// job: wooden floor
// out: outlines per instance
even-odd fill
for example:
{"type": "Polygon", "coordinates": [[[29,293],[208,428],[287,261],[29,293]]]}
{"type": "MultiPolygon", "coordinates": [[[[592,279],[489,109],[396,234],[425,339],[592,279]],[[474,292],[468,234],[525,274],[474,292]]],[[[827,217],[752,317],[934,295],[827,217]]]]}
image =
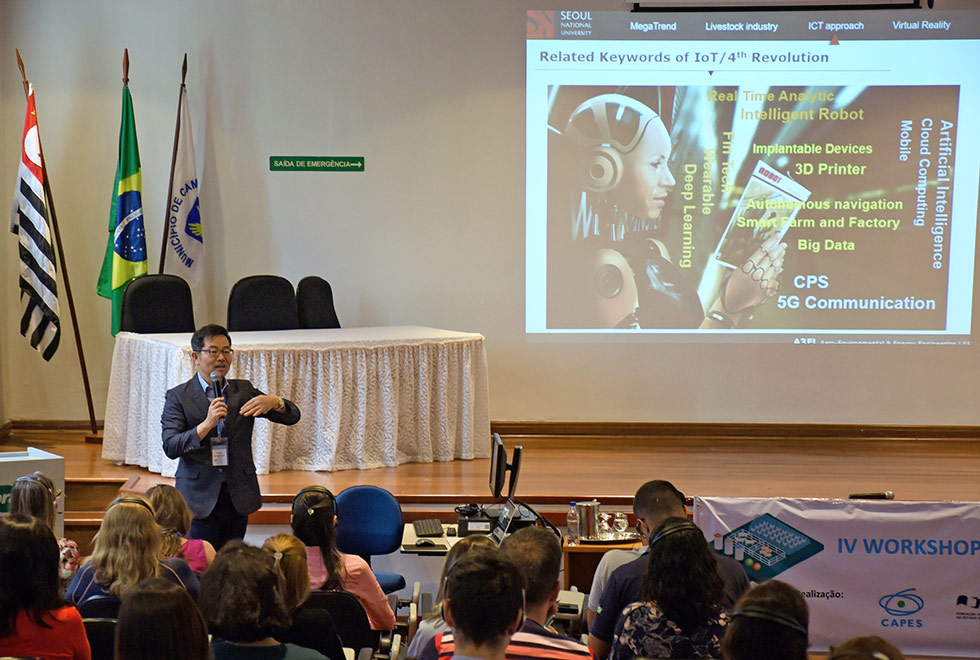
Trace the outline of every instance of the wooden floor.
{"type": "MultiPolygon", "coordinates": [[[[594,497],[605,503],[628,505],[637,486],[650,479],[668,479],[689,496],[772,496],[838,498],[856,492],[893,491],[897,500],[980,500],[980,444],[977,440],[833,439],[684,439],[671,440],[631,437],[571,437],[567,438],[504,438],[508,445],[521,444],[525,447],[517,495],[525,501],[554,504],[594,497]]],[[[393,468],[323,472],[285,471],[259,477],[260,486],[267,501],[282,501],[309,484],[321,484],[336,492],[354,484],[371,483],[388,489],[404,502],[442,503],[488,499],[488,459],[428,464],[408,464],[393,468]]],[[[13,431],[0,450],[19,449],[30,445],[65,456],[67,478],[137,477],[135,490],[142,491],[157,483],[171,481],[137,466],[118,466],[101,457],[101,445],[84,444],[82,433],[63,431],[13,431]]]]}

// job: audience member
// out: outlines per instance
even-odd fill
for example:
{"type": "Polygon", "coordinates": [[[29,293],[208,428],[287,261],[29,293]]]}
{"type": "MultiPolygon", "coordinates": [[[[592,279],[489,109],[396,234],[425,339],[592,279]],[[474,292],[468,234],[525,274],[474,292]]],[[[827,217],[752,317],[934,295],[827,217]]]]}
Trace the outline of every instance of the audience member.
{"type": "Polygon", "coordinates": [[[303,606],[310,592],[310,583],[305,545],[294,536],[286,534],[279,534],[264,540],[263,549],[272,555],[277,569],[283,578],[285,604],[292,617],[292,625],[275,634],[276,639],[282,642],[288,642],[318,651],[332,660],[344,660],[343,647],[330,613],[322,608],[303,606]]]}
{"type": "Polygon", "coordinates": [[[653,480],[645,483],[637,490],[633,502],[633,510],[636,521],[636,531],[640,537],[641,543],[637,548],[628,550],[613,549],[604,554],[595,571],[591,589],[588,596],[587,619],[590,625],[599,606],[601,596],[613,571],[621,566],[631,562],[647,553],[651,530],[657,527],[668,517],[684,517],[686,513],[684,495],[669,482],[661,480],[653,480]]]}
{"type": "Polygon", "coordinates": [[[496,546],[490,538],[481,534],[472,534],[461,539],[450,548],[445,560],[439,582],[435,605],[430,613],[421,623],[407,650],[407,657],[415,657],[434,639],[437,634],[451,632],[450,628],[445,621],[442,608],[445,595],[445,585],[447,572],[461,557],[472,551],[496,551],[496,546]]]}
{"type": "Polygon", "coordinates": [[[905,660],[905,657],[899,649],[883,638],[875,635],[852,638],[834,647],[830,648],[828,660],[905,660]]]}
{"type": "MultiPolygon", "coordinates": [[[[554,533],[541,527],[526,527],[506,537],[500,547],[501,554],[512,561],[520,570],[524,586],[525,600],[525,619],[517,632],[513,634],[505,652],[506,657],[510,659],[533,657],[547,659],[576,660],[590,660],[593,654],[585,644],[560,634],[546,627],[549,620],[557,611],[557,596],[560,589],[559,578],[562,560],[561,544],[554,533]]],[[[419,652],[419,660],[445,660],[453,655],[455,636],[451,633],[440,633],[419,652]]]]}
{"type": "Polygon", "coordinates": [[[443,611],[447,622],[451,627],[455,643],[450,655],[487,660],[504,660],[510,639],[521,625],[523,613],[523,580],[519,570],[512,560],[494,553],[470,553],[453,566],[448,574],[443,611]]]}
{"type": "Polygon", "coordinates": [[[207,629],[202,615],[197,605],[185,590],[164,578],[148,578],[126,593],[122,600],[115,635],[115,660],[209,660],[210,652],[207,629]]]}
{"type": "Polygon", "coordinates": [[[176,558],[162,559],[162,533],[154,519],[152,507],[140,497],[123,497],[113,502],[106,511],[99,529],[94,538],[94,549],[68,587],[66,594],[68,601],[81,607],[90,597],[109,595],[118,599],[145,579],[151,577],[162,577],[186,589],[195,601],[199,593],[199,579],[183,559],[176,558]]]}
{"type": "Polygon", "coordinates": [[[313,589],[343,589],[355,595],[363,605],[373,630],[392,630],[395,620],[394,613],[370,566],[361,557],[341,553],[336,546],[336,523],[338,514],[334,495],[327,489],[319,485],[302,489],[294,499],[291,520],[292,532],[306,545],[311,585],[313,589]]]}
{"type": "Polygon", "coordinates": [[[721,640],[732,611],[720,605],[724,593],[724,584],[716,568],[716,556],[698,527],[684,518],[668,518],[655,532],[650,542],[648,568],[643,585],[644,602],[633,603],[624,609],[617,625],[611,657],[615,660],[628,660],[638,657],[661,658],[718,658],[721,654],[721,640]]]}
{"type": "MultiPolygon", "coordinates": [[[[648,555],[644,555],[613,570],[595,607],[595,616],[589,623],[589,644],[598,658],[604,658],[609,652],[618,619],[624,608],[629,604],[643,600],[643,583],[647,573],[648,555]]],[[[642,520],[639,529],[649,535],[650,531],[660,526],[667,517],[686,518],[685,501],[683,494],[666,481],[653,481],[641,487],[634,501],[634,509],[642,520]]],[[[724,594],[721,604],[730,608],[749,587],[748,578],[742,565],[730,557],[716,555],[717,569],[724,583],[724,594]]],[[[590,598],[590,609],[594,606],[590,598]]]]}
{"type": "MultiPolygon", "coordinates": [[[[56,503],[60,493],[56,490],[54,482],[39,470],[32,474],[17,478],[11,488],[9,512],[21,514],[38,518],[54,531],[56,524],[56,503]]],[[[80,555],[76,542],[66,538],[57,538],[60,555],[59,576],[63,592],[77,571],[80,563],[80,555]]]]}
{"type": "Polygon", "coordinates": [[[39,519],[15,513],[0,519],[0,655],[43,658],[47,660],[91,660],[90,648],[79,612],[61,598],[59,588],[59,554],[57,541],[49,527],[39,519]]]}
{"type": "Polygon", "coordinates": [[[211,543],[202,539],[187,539],[193,516],[183,496],[175,487],[165,484],[160,484],[149,489],[146,494],[153,509],[156,522],[160,525],[163,536],[163,557],[168,558],[175,557],[184,559],[193,571],[199,575],[203,573],[213,560],[216,552],[211,543]]]}
{"type": "Polygon", "coordinates": [[[214,660],[325,660],[325,656],[316,651],[276,640],[274,635],[290,625],[290,618],[283,594],[283,579],[275,567],[273,557],[261,549],[247,545],[236,539],[225,544],[217,554],[215,560],[202,577],[201,609],[213,638],[212,645],[214,660]]]}
{"type": "Polygon", "coordinates": [[[809,614],[806,602],[801,593],[789,584],[771,579],[754,587],[743,595],[736,604],[722,643],[723,657],[727,660],[807,660],[809,614]]]}

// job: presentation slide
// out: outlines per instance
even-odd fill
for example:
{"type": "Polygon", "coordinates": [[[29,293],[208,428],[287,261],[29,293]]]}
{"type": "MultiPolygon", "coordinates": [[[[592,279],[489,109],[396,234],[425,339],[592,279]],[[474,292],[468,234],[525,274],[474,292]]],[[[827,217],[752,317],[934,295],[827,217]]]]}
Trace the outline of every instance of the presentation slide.
{"type": "Polygon", "coordinates": [[[671,341],[760,341],[825,344],[969,344],[973,310],[980,155],[979,11],[869,10],[862,11],[757,13],[529,11],[527,21],[526,333],[636,335],[671,341]]]}

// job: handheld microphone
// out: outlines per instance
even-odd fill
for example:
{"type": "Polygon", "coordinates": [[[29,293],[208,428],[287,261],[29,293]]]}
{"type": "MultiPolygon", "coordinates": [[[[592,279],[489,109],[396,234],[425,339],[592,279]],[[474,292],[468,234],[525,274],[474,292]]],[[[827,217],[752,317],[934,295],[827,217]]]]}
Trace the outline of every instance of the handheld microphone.
{"type": "MultiPolygon", "coordinates": [[[[210,375],[211,383],[215,394],[215,398],[218,398],[222,396],[221,379],[220,373],[216,371],[212,371],[210,375]]],[[[221,437],[222,433],[222,425],[223,419],[218,421],[217,432],[218,437],[221,437]]]]}
{"type": "Polygon", "coordinates": [[[847,495],[849,499],[861,499],[884,500],[894,500],[894,493],[891,491],[881,491],[883,492],[863,493],[855,493],[847,495]]]}

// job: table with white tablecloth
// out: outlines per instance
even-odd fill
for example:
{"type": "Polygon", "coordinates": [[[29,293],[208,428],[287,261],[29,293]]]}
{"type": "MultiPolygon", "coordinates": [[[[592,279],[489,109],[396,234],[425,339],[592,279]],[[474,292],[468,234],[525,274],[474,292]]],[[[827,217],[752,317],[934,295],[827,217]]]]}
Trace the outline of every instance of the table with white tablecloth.
{"type": "MultiPolygon", "coordinates": [[[[248,379],[260,390],[293,400],[301,410],[302,419],[291,427],[258,420],[254,430],[253,453],[258,474],[284,470],[325,470],[364,469],[402,464],[487,457],[489,453],[489,408],[486,359],[483,335],[412,326],[390,327],[238,332],[232,335],[233,359],[229,377],[248,379]]],[[[105,417],[102,457],[117,462],[139,465],[169,477],[175,473],[177,462],[166,457],[162,449],[160,420],[166,391],[190,378],[195,372],[188,333],[145,335],[122,332],[116,336],[105,417]]]]}

